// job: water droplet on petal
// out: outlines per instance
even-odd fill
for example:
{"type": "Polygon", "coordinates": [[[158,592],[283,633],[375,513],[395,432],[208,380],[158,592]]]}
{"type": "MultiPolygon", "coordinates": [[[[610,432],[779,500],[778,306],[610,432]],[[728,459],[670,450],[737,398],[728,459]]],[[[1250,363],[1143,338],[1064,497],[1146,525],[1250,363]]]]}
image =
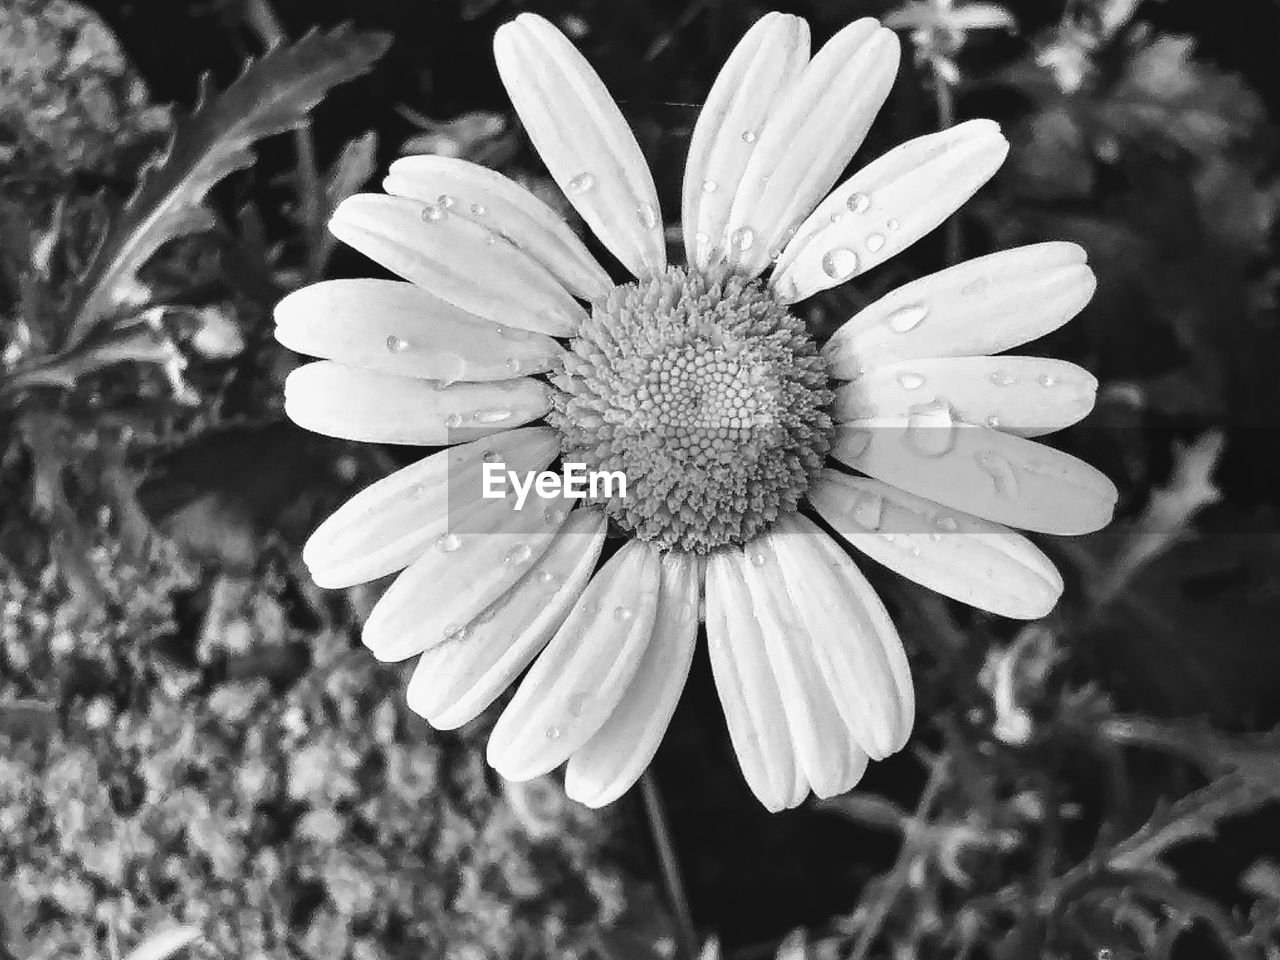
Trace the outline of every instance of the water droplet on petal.
{"type": "Polygon", "coordinates": [[[497,234],[490,232],[486,237],[486,244],[490,246],[496,245],[498,238],[497,234]]]}
{"type": "Polygon", "coordinates": [[[447,553],[453,552],[460,548],[462,544],[461,540],[456,534],[450,533],[445,533],[436,540],[435,546],[440,552],[447,553]]]}
{"type": "Polygon", "coordinates": [[[901,228],[901,224],[899,220],[890,218],[886,223],[886,227],[891,231],[895,231],[901,228]]]}
{"type": "Polygon", "coordinates": [[[757,550],[752,553],[751,558],[752,564],[757,567],[761,567],[765,565],[767,561],[767,559],[764,553],[757,550]]]}
{"type": "Polygon", "coordinates": [[[479,423],[495,423],[502,422],[508,419],[512,416],[512,411],[508,410],[496,410],[489,410],[479,411],[474,414],[474,419],[479,423]]]}
{"type": "Polygon", "coordinates": [[[985,422],[986,426],[992,429],[998,429],[1000,426],[1000,421],[998,417],[994,415],[986,417],[985,422]]]}
{"type": "Polygon", "coordinates": [[[865,241],[867,249],[873,253],[877,252],[885,246],[886,241],[884,235],[877,233],[873,233],[868,236],[865,241]]]}
{"type": "Polygon", "coordinates": [[[511,549],[503,558],[503,563],[510,565],[518,565],[526,562],[532,557],[532,549],[525,543],[520,543],[511,549]]]}
{"type": "Polygon", "coordinates": [[[958,530],[958,521],[952,516],[945,514],[939,514],[934,519],[934,525],[939,529],[945,532],[954,532],[958,530]]]}
{"type": "Polygon", "coordinates": [[[755,241],[755,231],[749,227],[743,227],[733,231],[730,237],[730,244],[733,249],[739,251],[747,251],[752,247],[755,241]]]}
{"type": "Polygon", "coordinates": [[[567,515],[567,511],[562,508],[550,507],[544,513],[544,519],[547,524],[553,527],[558,527],[564,520],[567,515]]]}
{"type": "Polygon", "coordinates": [[[1056,378],[1051,375],[1046,374],[1040,376],[1038,379],[1038,383],[1045,388],[1053,387],[1057,382],[1056,378]]]}
{"type": "Polygon", "coordinates": [[[883,498],[878,495],[867,493],[859,496],[855,501],[849,514],[857,524],[869,530],[875,530],[879,528],[883,518],[884,504],[883,498]]]}
{"type": "Polygon", "coordinates": [[[843,280],[852,276],[858,268],[858,257],[853,251],[846,248],[837,248],[827,252],[822,259],[822,270],[829,277],[836,280],[843,280]]]}
{"type": "Polygon", "coordinates": [[[579,692],[569,696],[566,704],[569,714],[574,717],[579,717],[582,713],[590,699],[590,694],[579,692]]]}
{"type": "Polygon", "coordinates": [[[559,583],[559,579],[555,574],[548,570],[542,570],[538,576],[538,581],[546,585],[557,584],[559,583]]]}
{"type": "Polygon", "coordinates": [[[546,738],[550,740],[556,740],[560,738],[562,734],[561,729],[557,726],[554,725],[547,728],[545,734],[546,738]]]}
{"type": "Polygon", "coordinates": [[[473,214],[479,216],[483,216],[487,213],[487,209],[483,204],[477,203],[473,203],[470,209],[473,214]]]}
{"type": "Polygon", "coordinates": [[[386,340],[386,347],[389,352],[394,353],[401,353],[408,349],[410,345],[408,341],[396,335],[389,335],[386,340]]]}
{"type": "Polygon", "coordinates": [[[455,204],[455,200],[450,194],[442,194],[436,199],[439,206],[446,210],[451,209],[455,204]]]}
{"type": "Polygon", "coordinates": [[[491,463],[499,462],[501,459],[500,455],[495,451],[491,449],[487,449],[482,454],[482,459],[484,462],[491,463]]]}
{"type": "Polygon", "coordinates": [[[837,211],[830,216],[830,221],[832,224],[836,224],[842,221],[844,217],[843,213],[837,211]]]}
{"type": "Polygon", "coordinates": [[[1007,386],[1011,385],[1015,382],[1015,378],[1003,370],[997,370],[992,373],[990,377],[991,382],[997,386],[1007,386]]]}
{"type": "Polygon", "coordinates": [[[912,372],[903,372],[898,374],[897,379],[898,384],[905,390],[914,390],[918,389],[924,385],[925,379],[922,375],[912,372]]]}
{"type": "Polygon", "coordinates": [[[652,229],[658,224],[658,216],[653,206],[647,203],[642,203],[637,208],[637,218],[642,227],[646,229],[652,229]]]}
{"type": "Polygon", "coordinates": [[[742,140],[749,144],[753,144],[757,141],[758,136],[754,130],[747,130],[742,133],[742,140]]]}
{"type": "Polygon", "coordinates": [[[695,241],[700,246],[705,246],[710,242],[710,238],[708,234],[704,232],[699,232],[695,234],[695,241]]]}
{"type": "Polygon", "coordinates": [[[614,618],[621,622],[626,622],[631,620],[634,615],[632,610],[625,606],[620,605],[614,609],[614,618]]]}
{"type": "Polygon", "coordinates": [[[892,330],[899,333],[905,333],[917,327],[928,315],[928,307],[922,304],[918,304],[901,308],[893,312],[887,319],[887,323],[892,330]]]}
{"type": "Polygon", "coordinates": [[[462,416],[457,413],[450,413],[445,419],[445,426],[451,429],[455,429],[461,426],[462,422],[462,416]]]}
{"type": "Polygon", "coordinates": [[[915,451],[927,457],[940,457],[949,452],[954,446],[957,427],[951,408],[944,400],[936,399],[930,403],[913,406],[910,410],[905,434],[906,440],[915,451]]]}
{"type": "Polygon", "coordinates": [[[587,171],[577,175],[570,180],[568,185],[571,192],[579,194],[585,193],[591,191],[596,185],[596,177],[587,171]]]}
{"type": "Polygon", "coordinates": [[[871,199],[866,193],[854,193],[847,199],[847,206],[849,210],[855,213],[864,213],[871,207],[871,199]]]}
{"type": "Polygon", "coordinates": [[[708,179],[703,181],[702,188],[703,192],[708,193],[713,193],[717,191],[719,187],[718,181],[708,179]]]}
{"type": "Polygon", "coordinates": [[[421,219],[425,222],[434,223],[442,220],[446,217],[446,212],[444,208],[435,204],[427,204],[423,209],[421,213],[421,219]]]}
{"type": "Polygon", "coordinates": [[[984,450],[974,456],[978,466],[991,478],[996,494],[1009,499],[1016,499],[1019,493],[1017,475],[1013,466],[1007,458],[993,450],[984,450]]]}

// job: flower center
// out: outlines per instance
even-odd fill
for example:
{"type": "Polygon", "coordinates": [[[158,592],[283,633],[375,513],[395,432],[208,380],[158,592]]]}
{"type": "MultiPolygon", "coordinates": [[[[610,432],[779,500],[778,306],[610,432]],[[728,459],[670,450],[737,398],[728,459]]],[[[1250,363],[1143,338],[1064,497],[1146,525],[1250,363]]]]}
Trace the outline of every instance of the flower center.
{"type": "Polygon", "coordinates": [[[588,471],[620,471],[626,478],[625,497],[615,485],[610,495],[597,498],[618,525],[662,547],[704,553],[724,544],[748,542],[797,505],[822,466],[832,434],[826,362],[801,324],[757,282],[729,276],[719,280],[671,267],[657,277],[615,287],[580,326],[561,371],[551,379],[560,390],[548,420],[561,432],[563,461],[586,464],[588,471]]]}

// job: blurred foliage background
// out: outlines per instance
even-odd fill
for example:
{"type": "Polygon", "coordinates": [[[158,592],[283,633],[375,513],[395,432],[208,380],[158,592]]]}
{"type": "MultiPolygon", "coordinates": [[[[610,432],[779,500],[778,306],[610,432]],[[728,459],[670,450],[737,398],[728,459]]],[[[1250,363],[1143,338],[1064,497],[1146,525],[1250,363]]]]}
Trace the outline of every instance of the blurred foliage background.
{"type": "Polygon", "coordinates": [[[858,162],[957,118],[994,116],[1014,145],[1004,169],[954,223],[860,280],[802,305],[819,336],[884,291],[954,259],[1040,238],[1080,241],[1101,278],[1096,302],[1042,348],[1092,369],[1102,382],[1097,412],[1059,442],[1107,470],[1123,490],[1119,520],[1103,534],[1044,544],[1068,574],[1068,595],[1049,619],[1024,626],[986,617],[871,568],[911,651],[921,704],[913,750],[874,768],[855,793],[776,817],[763,813],[740,781],[702,658],[655,765],[685,892],[663,870],[639,791],[600,815],[567,803],[553,777],[512,788],[483,767],[484,720],[451,735],[431,731],[402,705],[403,669],[378,665],[360,649],[355,628],[377,591],[320,594],[297,562],[300,541],[331,506],[406,456],[308,436],[282,420],[278,396],[293,359],[270,339],[270,310],[283,293],[315,279],[370,271],[324,233],[328,211],[402,153],[445,152],[504,170],[568,213],[509,112],[489,53],[493,28],[524,8],[550,16],[585,50],[619,100],[654,166],[670,224],[677,208],[681,165],[698,106],[728,50],[766,6],[749,0],[313,0],[134,1],[0,0],[0,959],[234,957],[304,960],[524,957],[973,960],[1280,958],[1280,459],[1274,455],[1280,406],[1277,239],[1280,5],[1266,0],[906,0],[798,0],[776,6],[809,17],[818,42],[857,16],[878,15],[900,30],[911,56],[858,162]]]}

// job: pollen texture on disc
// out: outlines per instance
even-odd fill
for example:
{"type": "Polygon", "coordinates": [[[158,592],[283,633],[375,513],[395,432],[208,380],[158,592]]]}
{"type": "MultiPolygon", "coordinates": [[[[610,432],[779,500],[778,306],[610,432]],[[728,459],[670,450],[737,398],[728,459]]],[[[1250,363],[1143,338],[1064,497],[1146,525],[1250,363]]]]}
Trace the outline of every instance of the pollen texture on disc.
{"type": "Polygon", "coordinates": [[[619,471],[627,478],[626,496],[600,496],[607,512],[623,528],[662,547],[702,553],[727,544],[746,543],[796,507],[823,464],[831,439],[827,366],[800,320],[790,314],[760,283],[731,276],[719,280],[673,267],[654,278],[616,287],[580,325],[562,371],[553,378],[559,392],[549,419],[562,435],[563,461],[585,464],[588,471],[619,471]]]}

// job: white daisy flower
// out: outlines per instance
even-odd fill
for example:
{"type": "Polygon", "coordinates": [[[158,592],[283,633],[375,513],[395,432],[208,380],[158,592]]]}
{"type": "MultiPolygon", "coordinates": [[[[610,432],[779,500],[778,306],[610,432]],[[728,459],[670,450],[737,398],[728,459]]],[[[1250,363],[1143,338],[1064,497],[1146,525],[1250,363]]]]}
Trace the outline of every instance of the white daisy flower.
{"type": "Polygon", "coordinates": [[[286,411],[299,425],[331,436],[389,444],[453,445],[361,491],[316,531],[303,555],[319,585],[339,588],[402,571],[367,619],[363,641],[383,661],[417,657],[408,704],[442,730],[473,720],[528,669],[490,737],[487,759],[506,778],[525,781],[565,764],[568,794],[593,807],[613,801],[638,779],[658,748],[686,679],[704,606],[709,654],[733,745],[750,788],[771,811],[851,789],[868,764],[904,747],[915,707],[907,656],[885,608],[836,537],[889,568],[949,597],[1007,617],[1038,618],[1054,607],[1063,583],[1050,561],[1016,529],[1079,535],[1109,522],[1117,492],[1100,472],[1031,438],[1074,423],[1092,409],[1096,381],[1080,367],[1047,358],[990,356],[1058,328],[1087,304],[1096,285],[1081,248],[1069,243],[1039,243],[966,262],[897,289],[853,317],[820,346],[787,306],[861,274],[933,230],[993,174],[1008,151],[996,123],[976,120],[902,144],[836,186],[890,90],[899,62],[899,41],[871,18],[851,23],[810,59],[807,23],[773,12],[748,31],[719,75],[693,133],[681,199],[686,266],[669,266],[657,192],[636,140],[597,74],[557,29],[526,13],[496,32],[498,70],[531,139],[563,193],[631,278],[618,284],[557,215],[518,184],[461,159],[425,155],[395,162],[381,194],[349,198],[331,220],[333,234],[406,280],[333,280],[294,292],[277,307],[278,340],[320,360],[295,370],[286,384],[286,411]],[[480,465],[500,460],[508,470],[543,471],[557,459],[626,475],[630,489],[599,494],[588,506],[538,492],[524,510],[480,495],[480,465]],[[597,569],[610,528],[626,541],[597,569]]]}

